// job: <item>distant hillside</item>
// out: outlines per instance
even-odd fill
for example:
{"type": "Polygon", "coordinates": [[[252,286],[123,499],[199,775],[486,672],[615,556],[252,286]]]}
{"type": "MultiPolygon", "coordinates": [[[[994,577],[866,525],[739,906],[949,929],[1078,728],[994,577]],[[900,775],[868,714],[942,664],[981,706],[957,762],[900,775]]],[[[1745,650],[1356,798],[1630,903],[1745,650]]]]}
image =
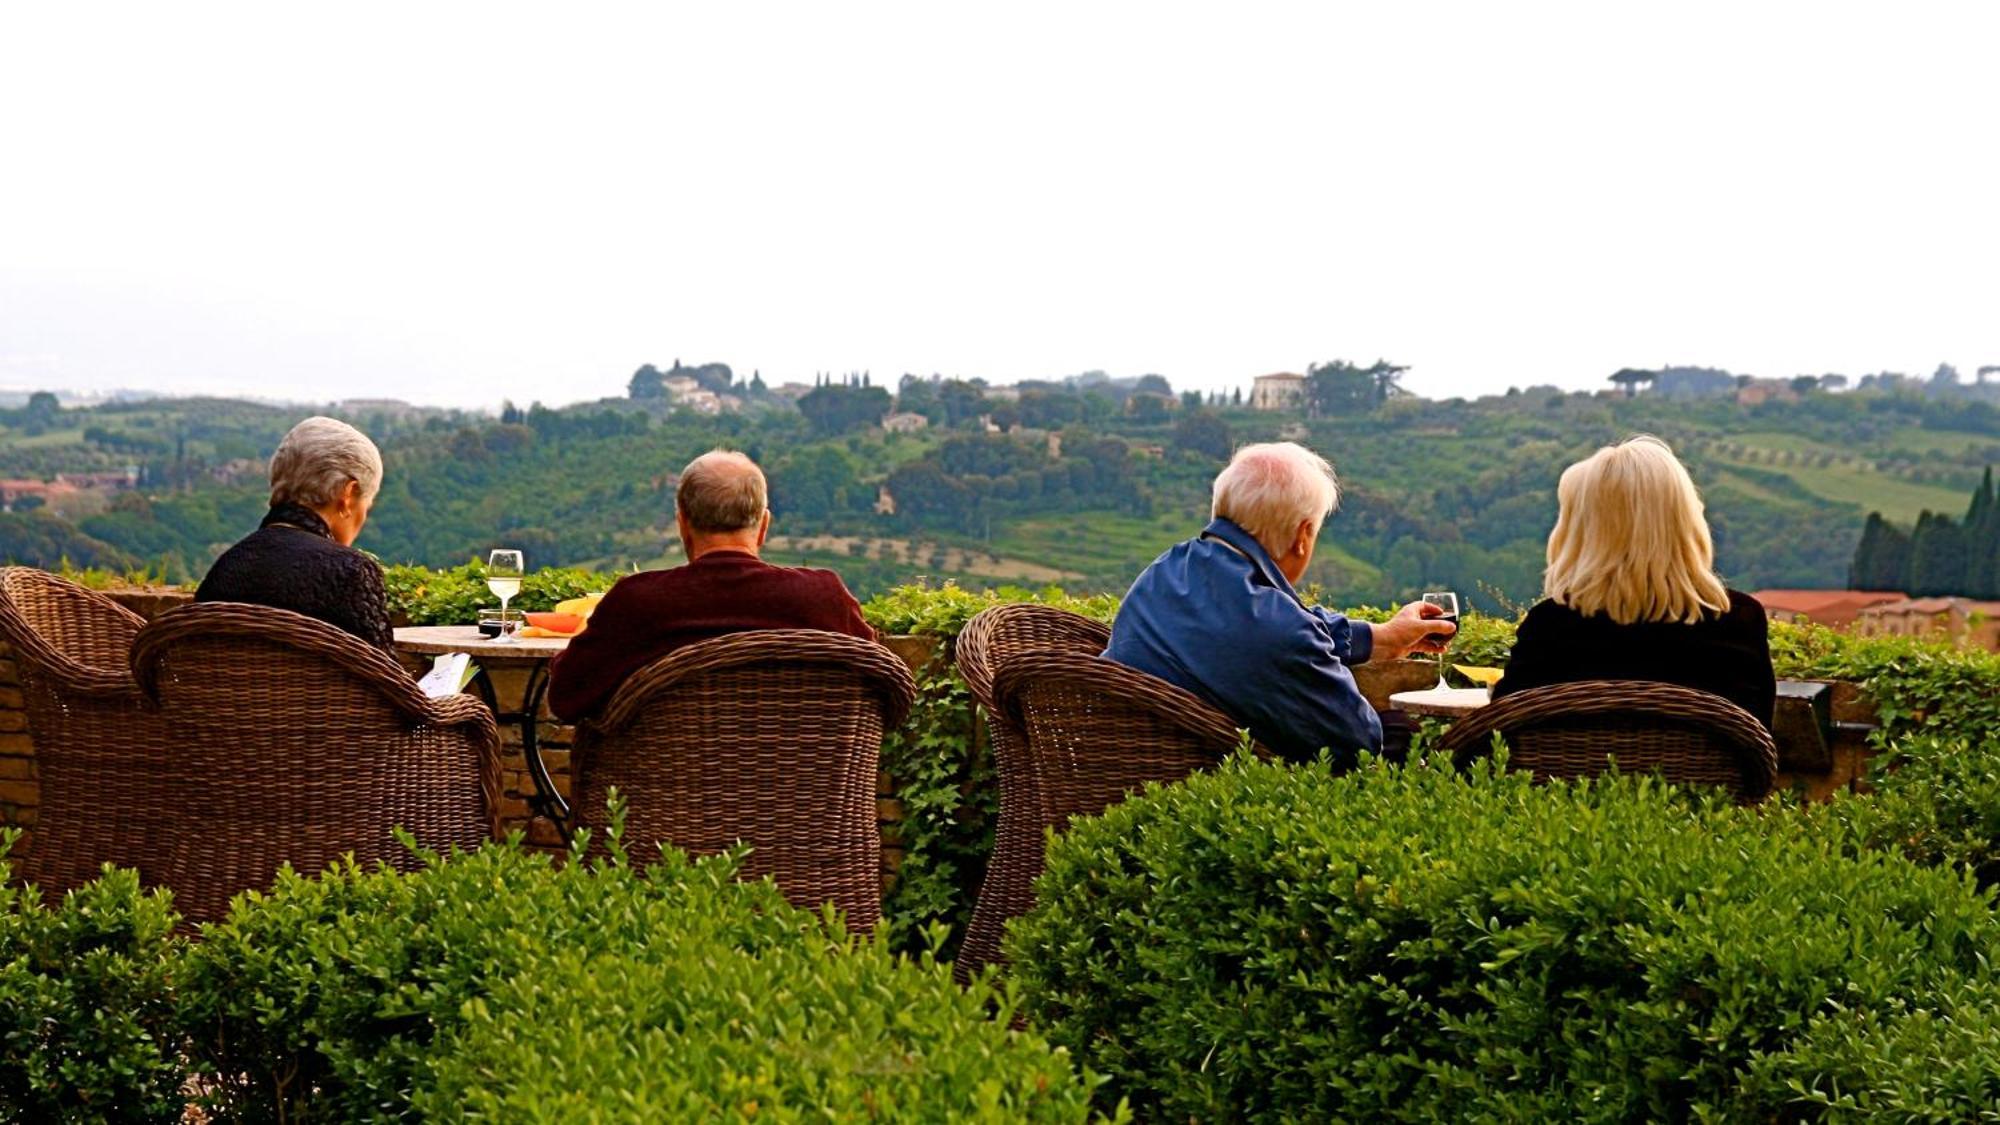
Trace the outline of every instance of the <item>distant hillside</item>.
{"type": "MultiPolygon", "coordinates": [[[[1139,390],[1118,401],[1088,382],[1040,386],[1000,399],[967,384],[918,387],[896,434],[878,428],[882,388],[819,386],[803,411],[773,397],[753,412],[709,416],[663,400],[509,412],[508,420],[381,409],[354,419],[383,445],[388,479],[360,545],[388,560],[451,565],[502,543],[527,550],[531,563],[626,568],[675,562],[670,505],[674,473],[693,455],[721,444],[744,449],[766,466],[772,480],[777,560],[834,567],[863,593],[919,575],[971,585],[1060,583],[1079,590],[1120,590],[1155,554],[1201,527],[1221,454],[1234,444],[1297,434],[1337,464],[1345,496],[1308,578],[1341,601],[1380,601],[1451,587],[1489,607],[1534,598],[1560,469],[1599,445],[1639,431],[1662,435],[1685,456],[1708,501],[1724,575],[1739,586],[1841,586],[1867,511],[1908,523],[1922,510],[1960,510],[1986,464],[2000,460],[2000,412],[1983,402],[1943,401],[1907,393],[1818,394],[1746,407],[1727,400],[1597,396],[1538,390],[1465,402],[1356,394],[1351,409],[1308,420],[1139,390]]],[[[81,409],[0,410],[0,477],[46,482],[63,473],[135,470],[137,489],[51,491],[29,520],[0,520],[0,556],[47,566],[56,552],[198,576],[221,549],[252,527],[263,508],[262,461],[299,412],[213,400],[160,400],[81,409]]]]}

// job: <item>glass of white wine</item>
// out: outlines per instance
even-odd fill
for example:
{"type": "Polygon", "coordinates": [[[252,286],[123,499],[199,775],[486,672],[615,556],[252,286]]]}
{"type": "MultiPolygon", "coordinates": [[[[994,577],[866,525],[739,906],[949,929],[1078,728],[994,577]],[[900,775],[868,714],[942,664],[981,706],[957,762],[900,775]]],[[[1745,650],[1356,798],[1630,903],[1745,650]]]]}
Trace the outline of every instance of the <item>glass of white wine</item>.
{"type": "Polygon", "coordinates": [[[524,575],[524,557],[522,551],[510,549],[496,549],[491,552],[487,566],[487,584],[489,589],[501,602],[501,632],[495,639],[497,643],[517,643],[506,614],[508,602],[519,593],[524,575]]]}
{"type": "MultiPolygon", "coordinates": [[[[1430,620],[1447,622],[1456,627],[1459,622],[1459,602],[1455,592],[1432,592],[1423,594],[1422,602],[1438,607],[1443,612],[1430,620]]],[[[1448,684],[1445,676],[1446,662],[1446,652],[1440,651],[1438,655],[1439,680],[1435,690],[1447,690],[1448,684]]],[[[1449,639],[1444,643],[1449,646],[1449,639]]]]}

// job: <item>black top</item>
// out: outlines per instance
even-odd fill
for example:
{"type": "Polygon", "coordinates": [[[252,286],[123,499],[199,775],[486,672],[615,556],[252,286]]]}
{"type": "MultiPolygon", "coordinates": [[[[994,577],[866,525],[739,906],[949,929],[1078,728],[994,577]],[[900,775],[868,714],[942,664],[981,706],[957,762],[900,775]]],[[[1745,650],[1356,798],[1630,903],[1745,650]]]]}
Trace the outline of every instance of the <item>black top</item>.
{"type": "Polygon", "coordinates": [[[258,530],[227,550],[208,572],[195,594],[196,602],[232,602],[264,605],[300,613],[329,623],[385,651],[393,651],[393,633],[388,616],[383,574],[379,565],[362,552],[335,542],[325,521],[311,510],[292,504],[273,505],[258,530]]]}
{"type": "Polygon", "coordinates": [[[1671,683],[1715,694],[1738,704],[1769,729],[1774,711],[1775,679],[1769,651],[1767,617],[1760,603],[1748,595],[1730,590],[1730,609],[1722,615],[1706,615],[1698,623],[1640,622],[1620,626],[1601,613],[1588,616],[1547,599],[1534,606],[1518,626],[1515,643],[1503,678],[1493,689],[1493,698],[1534,688],[1583,680],[1634,680],[1671,683]]]}

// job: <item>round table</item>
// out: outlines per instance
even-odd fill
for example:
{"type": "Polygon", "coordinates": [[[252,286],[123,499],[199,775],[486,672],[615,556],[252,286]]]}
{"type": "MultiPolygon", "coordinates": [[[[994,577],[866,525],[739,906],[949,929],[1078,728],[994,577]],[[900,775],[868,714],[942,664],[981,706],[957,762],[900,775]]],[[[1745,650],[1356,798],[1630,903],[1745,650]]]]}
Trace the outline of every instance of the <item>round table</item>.
{"type": "Polygon", "coordinates": [[[1490,704],[1490,692],[1484,688],[1433,688],[1424,690],[1393,693],[1389,698],[1391,705],[1413,715],[1449,719],[1462,718],[1490,704]]]}
{"type": "Polygon", "coordinates": [[[523,758],[537,793],[529,801],[537,813],[549,818],[566,839],[570,831],[570,808],[556,790],[539,753],[538,718],[547,689],[549,663],[567,647],[570,638],[519,637],[508,643],[481,634],[474,625],[404,627],[393,631],[397,651],[425,657],[464,651],[479,666],[479,672],[468,686],[479,694],[499,722],[517,724],[520,734],[523,758]],[[502,710],[489,669],[512,669],[526,672],[522,703],[518,710],[502,710]]]}

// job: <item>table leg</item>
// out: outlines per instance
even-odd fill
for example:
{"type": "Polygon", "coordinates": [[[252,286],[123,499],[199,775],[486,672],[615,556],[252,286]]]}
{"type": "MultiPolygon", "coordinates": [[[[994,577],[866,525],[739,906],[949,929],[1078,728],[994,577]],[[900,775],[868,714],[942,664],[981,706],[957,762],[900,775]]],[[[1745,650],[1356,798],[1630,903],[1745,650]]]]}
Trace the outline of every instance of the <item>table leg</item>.
{"type": "Polygon", "coordinates": [[[572,838],[571,810],[555,787],[539,752],[538,717],[549,683],[546,662],[537,661],[529,671],[522,708],[517,711],[503,711],[498,704],[496,690],[485,668],[481,667],[473,682],[483,700],[494,714],[496,721],[516,723],[520,729],[522,756],[536,791],[528,799],[534,814],[549,818],[566,843],[572,838]]]}

